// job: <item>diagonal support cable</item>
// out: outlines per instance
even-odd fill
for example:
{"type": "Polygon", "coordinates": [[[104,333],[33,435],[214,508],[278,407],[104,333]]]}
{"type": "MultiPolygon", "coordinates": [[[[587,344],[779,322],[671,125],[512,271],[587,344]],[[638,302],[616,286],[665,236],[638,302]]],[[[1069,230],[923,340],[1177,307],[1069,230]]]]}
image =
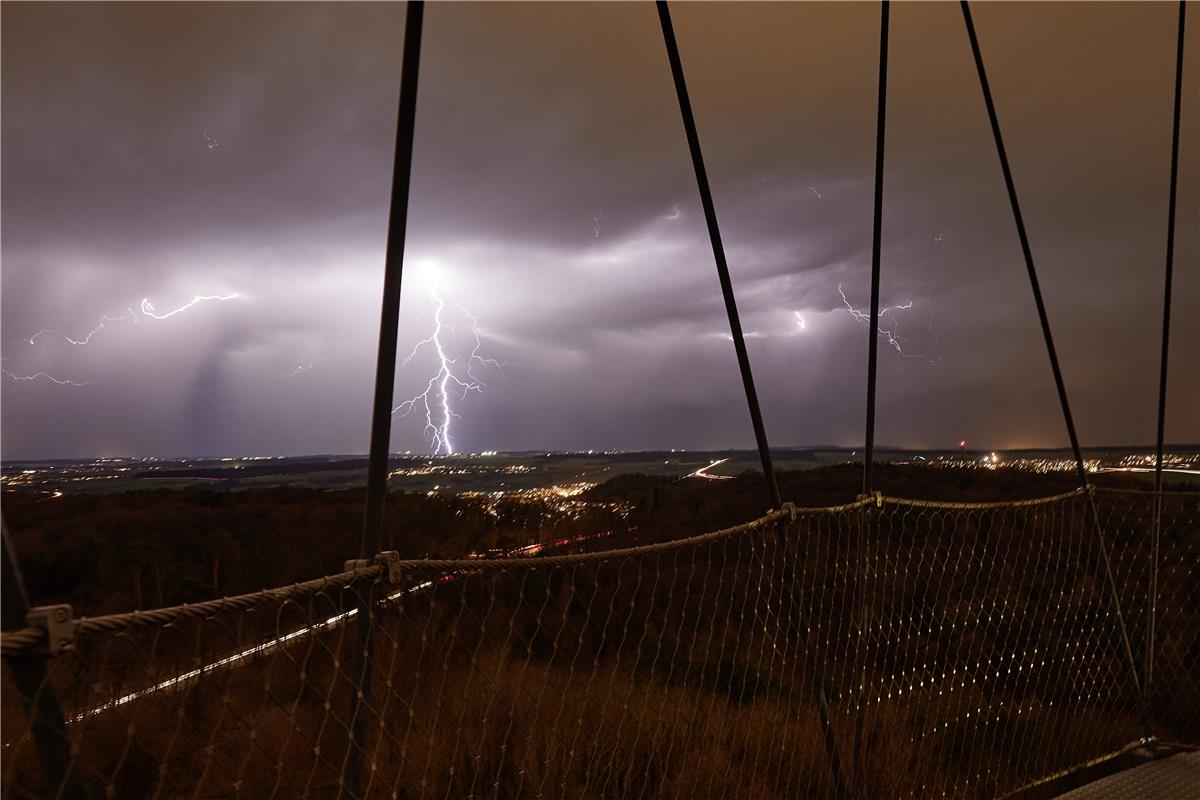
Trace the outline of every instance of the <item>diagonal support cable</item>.
{"type": "MultiPolygon", "coordinates": [[[[874,493],[873,470],[875,435],[880,288],[886,119],[888,48],[890,12],[890,0],[881,1],[876,151],[872,245],[871,304],[868,338],[868,365],[862,499],[874,493]]],[[[867,666],[866,661],[866,640],[869,620],[867,600],[868,546],[875,539],[878,523],[878,509],[873,506],[863,510],[860,522],[860,555],[858,585],[856,601],[859,607],[858,659],[859,697],[856,707],[853,737],[853,773],[858,795],[865,798],[866,773],[863,756],[864,708],[867,666]]]]}
{"type": "MultiPolygon", "coordinates": [[[[385,261],[385,269],[368,466],[367,496],[362,539],[362,554],[367,559],[379,552],[385,504],[402,276],[412,162],[424,4],[423,0],[410,0],[407,4],[398,113],[385,261]]],[[[367,583],[360,591],[350,674],[355,682],[351,695],[348,719],[352,732],[343,769],[341,796],[347,800],[357,800],[363,793],[363,769],[366,756],[367,716],[360,708],[370,697],[371,655],[371,628],[374,611],[373,584],[367,583]]]]}
{"type": "Polygon", "coordinates": [[[1161,527],[1162,473],[1170,333],[1170,323],[1176,214],[1179,149],[1181,118],[1181,96],[1185,50],[1186,0],[1180,0],[1179,5],[1171,157],[1162,326],[1154,488],[1155,494],[1151,549],[1150,582],[1148,594],[1149,608],[1143,688],[1148,705],[1153,674],[1155,633],[1157,609],[1159,553],[1161,527]]]}
{"type": "MultiPolygon", "coordinates": [[[[761,461],[773,508],[782,508],[782,501],[760,410],[717,219],[687,88],[667,0],[659,0],[656,4],[693,166],[702,203],[726,309],[761,461]]],[[[837,796],[844,797],[846,790],[838,748],[833,734],[828,700],[813,647],[810,640],[806,649],[814,665],[814,692],[837,796]]]]}
{"type": "Polygon", "coordinates": [[[865,445],[863,480],[863,495],[873,492],[873,462],[875,427],[878,344],[878,326],[880,294],[881,252],[885,143],[889,10],[889,0],[882,0],[877,115],[876,160],[875,168],[870,323],[868,334],[868,365],[866,410],[865,445]]]}
{"type": "Polygon", "coordinates": [[[1128,633],[1117,587],[1094,496],[1089,483],[1058,359],[1046,310],[997,115],[971,14],[968,0],[961,0],[961,8],[1013,215],[1059,398],[1064,419],[1076,464],[1076,470],[1081,486],[1088,491],[1088,506],[1104,568],[1105,576],[1113,601],[1119,630],[1135,690],[1135,696],[1141,699],[1142,731],[1145,738],[1150,736],[1141,680],[1128,633]]]}
{"type": "Polygon", "coordinates": [[[687,140],[704,212],[719,279],[758,449],[773,509],[781,508],[782,501],[763,422],[729,272],[710,187],[701,151],[698,135],[667,2],[659,0],[657,7],[687,140]]]}
{"type": "Polygon", "coordinates": [[[423,0],[410,0],[407,7],[400,93],[387,238],[382,306],[370,440],[366,507],[361,552],[365,558],[379,552],[387,480],[394,380],[396,369],[398,327],[415,121],[421,39],[424,5],[423,0]]]}

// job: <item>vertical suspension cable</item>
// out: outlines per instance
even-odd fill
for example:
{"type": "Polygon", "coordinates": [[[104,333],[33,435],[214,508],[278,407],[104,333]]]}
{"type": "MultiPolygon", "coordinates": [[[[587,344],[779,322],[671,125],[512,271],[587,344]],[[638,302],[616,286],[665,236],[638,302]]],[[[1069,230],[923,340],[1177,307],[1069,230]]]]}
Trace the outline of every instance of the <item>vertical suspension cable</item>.
{"type": "Polygon", "coordinates": [[[780,508],[782,502],[757,396],[716,215],[715,208],[703,160],[693,113],[688,94],[677,44],[666,0],[658,0],[657,8],[690,153],[704,212],[719,279],[757,445],[773,508],[780,508]]]}
{"type": "Polygon", "coordinates": [[[1177,195],[1178,157],[1181,121],[1181,95],[1185,50],[1186,0],[1180,0],[1179,5],[1171,156],[1162,325],[1154,488],[1154,515],[1152,531],[1148,622],[1143,687],[1148,705],[1153,672],[1153,655],[1157,606],[1157,588],[1161,516],[1162,466],[1163,456],[1172,292],[1173,262],[1177,195]]]}
{"type": "MultiPolygon", "coordinates": [[[[409,0],[407,5],[385,261],[385,268],[371,430],[366,502],[361,548],[363,558],[370,558],[380,551],[386,491],[403,263],[406,235],[424,6],[423,0],[409,0]]],[[[362,705],[370,698],[371,654],[371,627],[374,613],[373,584],[361,587],[352,651],[350,675],[355,684],[352,688],[348,718],[351,730],[343,768],[341,797],[350,800],[362,797],[368,714],[362,713],[362,705]]]]}
{"type": "Polygon", "coordinates": [[[1065,423],[1075,459],[1077,474],[1082,488],[1087,490],[1089,512],[1103,563],[1107,583],[1113,602],[1119,630],[1135,690],[1135,696],[1141,700],[1140,706],[1143,736],[1149,739],[1149,728],[1141,680],[1125,622],[1119,595],[1092,488],[1089,483],[1055,348],[1049,323],[1001,131],[969,6],[969,0],[961,0],[961,7],[968,36],[1015,223],[1057,390],[1065,423]]]}
{"type": "MultiPolygon", "coordinates": [[[[876,150],[872,249],[871,304],[868,343],[868,365],[862,498],[873,492],[873,462],[875,431],[881,260],[886,114],[888,49],[890,0],[881,0],[876,150]]],[[[860,556],[857,601],[860,610],[858,644],[860,650],[858,676],[860,681],[854,722],[853,757],[854,778],[860,797],[865,797],[865,767],[862,756],[866,675],[867,668],[865,650],[868,622],[867,595],[867,553],[868,541],[878,522],[878,509],[872,505],[861,512],[860,527],[860,556]]]]}

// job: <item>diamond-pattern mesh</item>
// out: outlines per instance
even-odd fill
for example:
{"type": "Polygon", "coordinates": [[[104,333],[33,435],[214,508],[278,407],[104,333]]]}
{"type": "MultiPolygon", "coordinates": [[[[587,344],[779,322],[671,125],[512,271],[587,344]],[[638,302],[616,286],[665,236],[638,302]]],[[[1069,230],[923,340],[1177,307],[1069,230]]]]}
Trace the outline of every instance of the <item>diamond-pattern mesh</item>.
{"type": "MultiPolygon", "coordinates": [[[[1141,708],[1089,504],[1094,501],[1139,676],[1146,666],[1155,497],[1152,493],[1097,491],[1021,503],[953,504],[883,498],[831,509],[784,510],[749,525],[677,541],[645,541],[621,550],[587,551],[599,542],[563,543],[532,558],[404,562],[399,583],[381,582],[379,570],[205,605],[81,621],[73,648],[50,659],[47,683],[65,710],[73,763],[96,797],[336,797],[356,766],[363,797],[793,798],[835,796],[833,754],[846,787],[868,797],[997,796],[1118,749],[1142,737],[1141,708]],[[358,704],[354,654],[367,630],[367,679],[358,704]]],[[[1200,614],[1197,610],[1200,495],[1174,493],[1163,496],[1152,675],[1146,711],[1156,738],[1200,743],[1200,614]]],[[[36,796],[47,788],[25,712],[7,667],[4,674],[2,776],[7,797],[36,796]]],[[[5,656],[18,649],[6,631],[5,656]]]]}

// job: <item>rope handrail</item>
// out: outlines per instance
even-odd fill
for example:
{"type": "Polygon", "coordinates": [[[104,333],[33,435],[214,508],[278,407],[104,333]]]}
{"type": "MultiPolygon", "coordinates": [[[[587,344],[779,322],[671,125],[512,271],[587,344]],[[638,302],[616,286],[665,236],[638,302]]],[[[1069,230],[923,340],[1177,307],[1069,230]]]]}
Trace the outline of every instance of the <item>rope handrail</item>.
{"type": "MultiPolygon", "coordinates": [[[[166,623],[181,619],[203,617],[213,612],[250,607],[265,601],[286,601],[334,586],[343,586],[359,580],[377,578],[384,570],[376,564],[365,567],[286,586],[196,603],[92,617],[81,617],[75,623],[75,633],[81,634],[119,630],[142,624],[166,623]]],[[[569,555],[494,559],[420,559],[399,561],[400,571],[473,569],[503,569],[516,564],[529,567],[552,566],[606,560],[678,549],[747,532],[793,515],[791,507],[771,512],[747,523],[695,536],[647,545],[569,555]]],[[[0,650],[5,656],[21,652],[45,641],[45,631],[40,628],[28,627],[0,632],[0,650]]],[[[795,513],[816,512],[834,513],[859,507],[873,501],[866,500],[842,506],[813,509],[797,509],[795,513]]]]}
{"type": "MultiPolygon", "coordinates": [[[[115,614],[79,618],[74,624],[76,634],[115,631],[141,625],[168,623],[181,619],[202,618],[212,613],[226,610],[252,607],[266,601],[287,601],[295,598],[317,593],[334,586],[344,586],[359,580],[378,577],[384,570],[379,564],[369,566],[290,585],[190,604],[183,604],[144,611],[139,610],[115,614]]],[[[46,636],[44,629],[34,626],[0,632],[0,654],[8,657],[44,643],[46,636]]]]}
{"type": "Polygon", "coordinates": [[[1044,497],[1018,500],[1000,501],[972,502],[943,501],[905,498],[884,495],[880,496],[882,504],[921,508],[933,508],[947,510],[985,510],[1003,508],[1012,508],[1042,505],[1059,501],[1074,497],[1086,495],[1090,491],[1081,487],[1070,491],[1044,497]]]}
{"type": "MultiPolygon", "coordinates": [[[[790,504],[745,523],[684,538],[629,547],[561,555],[483,559],[411,559],[398,561],[398,567],[403,572],[469,569],[493,571],[518,566],[527,568],[552,567],[640,556],[684,548],[752,531],[786,518],[794,519],[799,515],[835,514],[875,505],[878,499],[874,495],[846,504],[800,507],[790,504]]],[[[206,616],[213,612],[250,607],[266,601],[284,601],[319,592],[332,586],[344,586],[359,580],[378,578],[384,570],[379,564],[288,585],[195,603],[91,617],[81,617],[75,622],[76,632],[82,634],[117,630],[142,624],[153,624],[206,616]]],[[[1043,497],[1008,501],[962,502],[918,499],[879,494],[878,501],[881,505],[948,510],[986,510],[1040,506],[1084,495],[1090,490],[1081,488],[1043,497]]],[[[45,633],[41,628],[26,627],[0,631],[0,650],[5,655],[21,652],[44,641],[45,633]]],[[[1093,487],[1097,492],[1142,495],[1200,496],[1196,491],[1155,492],[1151,490],[1093,487]]]]}
{"type": "Polygon", "coordinates": [[[19,654],[35,647],[45,641],[46,633],[42,628],[27,627],[0,632],[0,652],[4,656],[9,656],[19,654]]]}
{"type": "MultiPolygon", "coordinates": [[[[589,563],[648,555],[680,549],[753,531],[784,519],[795,520],[798,515],[838,514],[878,504],[906,507],[948,510],[986,510],[1044,505],[1084,495],[1089,491],[1082,488],[1043,497],[1011,501],[963,502],[915,499],[880,494],[839,505],[798,507],[789,503],[749,522],[684,538],[629,547],[561,555],[483,559],[403,559],[396,564],[401,572],[448,571],[468,569],[474,571],[497,571],[517,566],[531,569],[589,563]]],[[[379,578],[384,570],[375,564],[298,583],[195,603],[91,617],[81,617],[74,622],[76,634],[115,631],[131,627],[205,617],[215,612],[252,607],[263,602],[284,602],[335,586],[345,586],[360,580],[379,578]]],[[[0,631],[0,654],[10,655],[22,652],[45,642],[45,631],[34,626],[0,631]]],[[[1153,496],[1153,490],[1104,488],[1095,487],[1095,491],[1153,496]]],[[[1173,496],[1200,496],[1200,492],[1169,492],[1173,496]]]]}
{"type": "MultiPolygon", "coordinates": [[[[1200,491],[1187,490],[1173,491],[1092,486],[1046,496],[1019,500],[972,502],[931,500],[874,494],[847,504],[798,507],[789,503],[749,522],[692,536],[649,544],[581,553],[527,557],[432,559],[403,559],[396,564],[402,573],[463,570],[496,571],[516,567],[531,569],[600,562],[623,558],[630,558],[676,550],[753,531],[784,519],[795,520],[798,515],[836,514],[876,505],[926,509],[972,511],[1035,507],[1086,495],[1089,491],[1140,496],[1200,497],[1200,491]]],[[[252,607],[264,602],[285,602],[335,586],[345,586],[360,580],[379,578],[383,572],[381,565],[375,564],[294,584],[200,602],[114,614],[80,618],[74,622],[76,634],[108,632],[141,625],[168,623],[176,620],[201,618],[216,612],[252,607]]],[[[0,654],[7,656],[24,652],[45,643],[45,630],[35,627],[23,627],[0,631],[0,654]]]]}
{"type": "Polygon", "coordinates": [[[1191,489],[1169,490],[1142,489],[1136,488],[1114,487],[1104,487],[1096,486],[1094,488],[1096,492],[1107,494],[1127,494],[1148,497],[1160,496],[1165,497],[1200,497],[1200,491],[1191,489]]]}

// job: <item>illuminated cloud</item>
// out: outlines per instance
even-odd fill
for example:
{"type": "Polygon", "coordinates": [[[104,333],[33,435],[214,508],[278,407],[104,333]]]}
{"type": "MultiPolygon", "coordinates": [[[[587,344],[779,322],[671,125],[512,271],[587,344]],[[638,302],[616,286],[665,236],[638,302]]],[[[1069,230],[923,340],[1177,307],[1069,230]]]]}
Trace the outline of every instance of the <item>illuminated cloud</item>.
{"type": "MultiPolygon", "coordinates": [[[[403,7],[395,4],[8,4],[3,8],[3,353],[7,376],[3,383],[3,457],[349,452],[366,450],[399,74],[403,7]],[[198,297],[238,294],[237,302],[203,302],[162,322],[144,313],[166,316],[198,297]]],[[[455,450],[753,446],[732,346],[653,8],[634,4],[437,4],[426,21],[399,352],[429,338],[435,308],[417,263],[441,263],[459,303],[478,320],[480,353],[503,364],[507,378],[470,397],[453,429],[455,450]]],[[[860,443],[867,334],[837,289],[862,313],[869,291],[877,9],[865,4],[688,4],[674,14],[739,305],[770,438],[775,444],[860,443]]],[[[1083,442],[1145,442],[1153,437],[1175,15],[1138,4],[987,6],[976,13],[1083,442]]],[[[988,449],[1064,442],[1063,429],[960,17],[954,6],[912,4],[894,14],[882,288],[883,306],[916,305],[884,317],[895,343],[938,364],[905,358],[883,334],[878,437],[885,444],[955,446],[962,437],[988,449]]],[[[1200,440],[1194,409],[1200,392],[1200,274],[1177,269],[1168,440],[1200,440]]],[[[1177,265],[1200,261],[1196,137],[1183,136],[1177,265]]],[[[429,384],[428,349],[397,375],[396,398],[414,398],[429,384]]],[[[420,412],[394,422],[396,450],[430,450],[420,412]]],[[[1196,117],[1196,71],[1185,88],[1185,121],[1196,117]]]]}

